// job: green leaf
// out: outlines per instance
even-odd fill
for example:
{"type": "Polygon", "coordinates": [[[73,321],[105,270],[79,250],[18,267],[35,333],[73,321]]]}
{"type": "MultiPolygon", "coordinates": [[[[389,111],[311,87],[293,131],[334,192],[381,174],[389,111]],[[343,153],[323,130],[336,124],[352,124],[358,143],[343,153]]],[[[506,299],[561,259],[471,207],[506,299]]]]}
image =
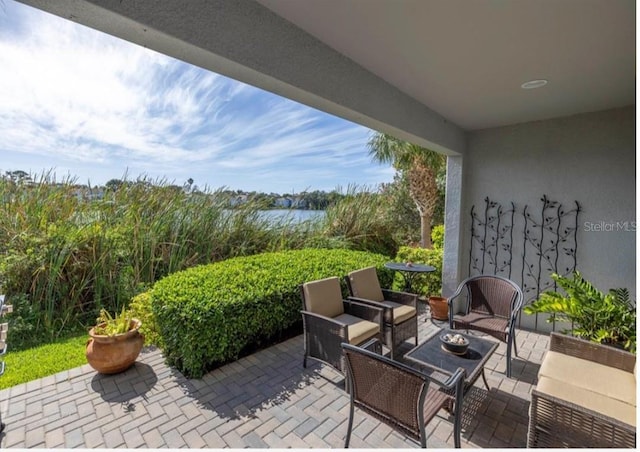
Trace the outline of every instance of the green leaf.
{"type": "Polygon", "coordinates": [[[631,300],[627,289],[612,289],[606,294],[600,291],[588,281],[583,278],[579,272],[575,272],[571,278],[554,274],[550,276],[563,289],[564,293],[549,291],[542,293],[538,299],[522,310],[529,315],[543,313],[555,314],[559,320],[563,320],[573,324],[572,334],[600,343],[616,343],[624,346],[624,348],[635,353],[636,345],[636,314],[635,303],[631,300]]]}

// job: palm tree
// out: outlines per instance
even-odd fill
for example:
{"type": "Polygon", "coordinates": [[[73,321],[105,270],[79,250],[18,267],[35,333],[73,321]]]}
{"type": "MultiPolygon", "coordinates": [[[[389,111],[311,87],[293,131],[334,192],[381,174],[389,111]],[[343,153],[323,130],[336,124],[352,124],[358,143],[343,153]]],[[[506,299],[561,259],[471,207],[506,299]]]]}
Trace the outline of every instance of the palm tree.
{"type": "Polygon", "coordinates": [[[425,248],[431,248],[431,225],[432,217],[438,201],[437,178],[438,172],[442,170],[446,161],[444,155],[380,132],[376,132],[368,141],[369,155],[376,161],[383,164],[390,164],[397,170],[405,173],[409,182],[409,192],[419,212],[421,223],[421,246],[425,248]]]}

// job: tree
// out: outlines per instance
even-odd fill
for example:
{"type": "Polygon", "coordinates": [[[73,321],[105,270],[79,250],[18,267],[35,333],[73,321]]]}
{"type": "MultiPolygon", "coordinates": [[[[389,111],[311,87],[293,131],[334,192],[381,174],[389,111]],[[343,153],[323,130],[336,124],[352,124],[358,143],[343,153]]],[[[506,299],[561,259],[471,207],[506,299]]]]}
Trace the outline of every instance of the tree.
{"type": "Polygon", "coordinates": [[[124,181],[119,179],[110,179],[110,180],[106,182],[105,186],[108,190],[117,191],[124,183],[124,181]]]}
{"type": "Polygon", "coordinates": [[[409,193],[409,185],[407,177],[403,172],[397,171],[394,176],[393,181],[389,183],[383,183],[380,188],[381,200],[385,205],[384,211],[389,221],[395,223],[394,232],[394,238],[400,243],[411,244],[420,242],[420,216],[414,202],[409,193]],[[402,221],[397,221],[400,217],[402,221]]]}
{"type": "Polygon", "coordinates": [[[6,171],[5,173],[5,177],[14,182],[17,183],[31,182],[33,180],[32,179],[31,175],[26,172],[22,170],[16,170],[12,171],[6,171]]]}
{"type": "Polygon", "coordinates": [[[390,164],[397,170],[405,174],[409,184],[409,193],[420,215],[421,245],[425,248],[431,248],[431,225],[434,212],[438,204],[439,198],[437,183],[438,174],[445,166],[445,156],[411,143],[396,138],[385,133],[377,132],[368,141],[369,154],[375,161],[385,164],[390,164]]]}

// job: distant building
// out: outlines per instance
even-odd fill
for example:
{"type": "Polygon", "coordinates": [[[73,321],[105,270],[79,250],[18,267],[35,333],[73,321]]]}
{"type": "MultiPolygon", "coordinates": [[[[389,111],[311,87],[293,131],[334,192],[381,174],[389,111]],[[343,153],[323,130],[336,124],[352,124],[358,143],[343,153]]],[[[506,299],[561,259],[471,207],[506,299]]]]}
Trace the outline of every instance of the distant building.
{"type": "Polygon", "coordinates": [[[296,196],[292,201],[291,208],[294,208],[303,209],[307,207],[307,201],[301,196],[296,196]]]}
{"type": "Polygon", "coordinates": [[[301,196],[295,196],[291,197],[281,197],[277,198],[274,202],[274,207],[297,209],[302,209],[307,207],[307,201],[301,196]]]}
{"type": "Polygon", "coordinates": [[[73,192],[74,196],[80,201],[84,201],[103,200],[105,192],[102,187],[97,187],[91,188],[84,186],[77,186],[73,192]]]}
{"type": "Polygon", "coordinates": [[[248,199],[248,195],[244,194],[240,194],[233,197],[229,200],[229,202],[231,206],[235,206],[240,205],[246,203],[248,199]]]}
{"type": "Polygon", "coordinates": [[[88,190],[87,196],[89,200],[101,200],[105,197],[104,196],[105,193],[103,188],[94,188],[88,190]]]}
{"type": "Polygon", "coordinates": [[[287,208],[291,208],[292,206],[293,201],[289,198],[285,197],[280,197],[275,200],[274,204],[276,207],[287,208]]]}

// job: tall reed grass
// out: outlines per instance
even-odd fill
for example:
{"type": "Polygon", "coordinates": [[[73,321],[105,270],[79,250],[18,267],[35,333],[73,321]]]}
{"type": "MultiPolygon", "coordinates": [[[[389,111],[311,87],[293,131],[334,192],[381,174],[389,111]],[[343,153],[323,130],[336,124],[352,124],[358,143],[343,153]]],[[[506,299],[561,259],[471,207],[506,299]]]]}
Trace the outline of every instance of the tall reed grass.
{"type": "Polygon", "coordinates": [[[345,197],[338,203],[327,208],[321,230],[323,236],[348,248],[357,250],[374,252],[394,257],[398,249],[398,244],[395,240],[393,233],[398,221],[403,221],[398,218],[390,218],[386,209],[380,199],[380,194],[368,191],[363,187],[352,185],[347,188],[345,197]]]}
{"type": "Polygon", "coordinates": [[[104,199],[87,201],[72,179],[57,183],[45,174],[35,183],[29,184],[0,179],[0,292],[16,300],[16,323],[10,330],[14,335],[12,346],[33,340],[37,342],[59,336],[63,331],[92,323],[100,308],[118,312],[138,292],[164,276],[184,268],[237,256],[302,246],[315,225],[302,231],[290,221],[275,222],[261,215],[262,205],[251,201],[231,210],[222,190],[201,194],[190,194],[160,181],[153,181],[143,178],[121,185],[119,189],[105,193],[104,199]],[[24,337],[20,338],[21,323],[24,337]]]}
{"type": "Polygon", "coordinates": [[[93,324],[100,308],[118,312],[136,295],[164,276],[189,267],[262,252],[309,247],[338,247],[377,252],[393,257],[398,247],[392,236],[393,226],[386,218],[375,195],[351,186],[344,200],[327,210],[324,217],[298,224],[287,216],[278,221],[263,215],[264,205],[252,201],[230,209],[228,199],[221,189],[204,193],[188,193],[163,181],[154,181],[144,178],[122,183],[118,189],[106,192],[103,199],[88,200],[74,180],[68,179],[58,183],[46,174],[33,183],[16,182],[0,178],[0,289],[15,306],[10,332],[12,347],[19,348],[48,341],[93,324]]]}

